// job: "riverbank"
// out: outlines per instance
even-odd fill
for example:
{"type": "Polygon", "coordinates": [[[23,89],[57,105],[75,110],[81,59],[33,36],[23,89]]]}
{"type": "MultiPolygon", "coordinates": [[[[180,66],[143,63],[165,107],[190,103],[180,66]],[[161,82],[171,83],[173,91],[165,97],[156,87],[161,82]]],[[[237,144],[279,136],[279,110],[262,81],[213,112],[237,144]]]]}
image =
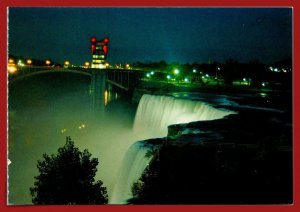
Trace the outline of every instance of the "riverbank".
{"type": "Polygon", "coordinates": [[[289,89],[283,90],[273,90],[269,88],[255,88],[247,86],[236,86],[214,85],[206,85],[198,83],[176,83],[174,82],[160,81],[142,80],[134,90],[133,92],[132,101],[133,103],[137,104],[143,94],[160,94],[180,92],[201,93],[207,93],[221,95],[235,95],[239,94],[250,95],[256,95],[263,92],[263,95],[286,95],[290,97],[293,91],[289,89]]]}
{"type": "Polygon", "coordinates": [[[130,202],[134,204],[292,204],[292,184],[293,180],[292,155],[292,126],[286,118],[286,114],[274,111],[266,111],[254,109],[239,110],[239,114],[232,114],[223,119],[195,122],[184,124],[171,125],[168,129],[168,137],[149,141],[151,143],[163,143],[160,151],[153,154],[155,158],[139,181],[139,187],[135,187],[135,197],[130,202]]]}

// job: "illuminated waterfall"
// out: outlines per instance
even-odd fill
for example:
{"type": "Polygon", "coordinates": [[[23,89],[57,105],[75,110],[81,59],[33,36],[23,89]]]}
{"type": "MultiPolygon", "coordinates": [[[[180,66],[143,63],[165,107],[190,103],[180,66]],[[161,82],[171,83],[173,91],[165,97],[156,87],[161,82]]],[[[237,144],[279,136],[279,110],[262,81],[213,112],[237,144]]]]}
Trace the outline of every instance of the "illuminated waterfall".
{"type": "MultiPolygon", "coordinates": [[[[223,109],[215,108],[203,102],[173,98],[168,96],[148,95],[143,95],[139,103],[133,127],[133,131],[136,136],[137,140],[144,140],[146,139],[163,137],[167,136],[169,125],[181,123],[187,123],[195,121],[220,119],[227,115],[234,113],[234,112],[223,109]]],[[[145,145],[145,141],[138,141],[131,146],[127,152],[124,158],[120,168],[117,182],[114,188],[112,196],[110,199],[110,204],[124,204],[131,196],[131,187],[133,183],[137,181],[142,174],[151,159],[144,156],[149,149],[149,146],[145,145]]]]}
{"type": "Polygon", "coordinates": [[[131,191],[131,187],[133,183],[137,181],[140,177],[150,161],[151,161],[152,157],[144,157],[149,149],[149,146],[144,145],[144,141],[140,141],[134,143],[127,151],[120,168],[118,178],[111,198],[110,199],[110,204],[126,204],[127,202],[126,200],[132,197],[131,191]]]}
{"type": "Polygon", "coordinates": [[[141,136],[142,139],[155,138],[168,136],[167,135],[168,126],[174,124],[194,122],[194,121],[209,120],[220,119],[227,115],[234,113],[228,110],[215,108],[211,106],[206,103],[199,101],[195,101],[182,99],[178,99],[173,97],[166,96],[144,95],[141,99],[138,107],[135,119],[134,126],[134,133],[141,136]]]}

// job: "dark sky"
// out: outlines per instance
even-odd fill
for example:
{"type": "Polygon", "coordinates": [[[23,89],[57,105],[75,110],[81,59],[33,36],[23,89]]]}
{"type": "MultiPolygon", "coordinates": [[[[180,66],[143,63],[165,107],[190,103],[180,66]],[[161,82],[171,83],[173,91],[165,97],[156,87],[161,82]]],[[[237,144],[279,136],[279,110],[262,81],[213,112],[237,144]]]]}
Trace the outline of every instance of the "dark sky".
{"type": "Polygon", "coordinates": [[[55,61],[62,62],[67,59],[78,65],[91,60],[89,39],[93,36],[100,38],[109,37],[110,41],[109,46],[108,61],[112,63],[120,63],[140,61],[162,61],[183,63],[190,62],[205,62],[209,60],[224,62],[229,58],[233,58],[241,62],[246,62],[257,59],[268,64],[283,59],[292,55],[292,8],[178,8],[9,8],[9,53],[20,56],[41,59],[50,58],[55,61]]]}

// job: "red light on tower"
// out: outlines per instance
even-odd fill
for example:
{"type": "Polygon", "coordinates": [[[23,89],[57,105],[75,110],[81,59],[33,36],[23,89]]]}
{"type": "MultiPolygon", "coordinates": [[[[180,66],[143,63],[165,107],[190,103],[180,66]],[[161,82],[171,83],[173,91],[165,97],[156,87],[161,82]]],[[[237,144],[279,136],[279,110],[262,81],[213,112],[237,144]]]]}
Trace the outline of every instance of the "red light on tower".
{"type": "Polygon", "coordinates": [[[103,42],[106,44],[108,43],[109,39],[108,38],[104,38],[103,42]]]}
{"type": "Polygon", "coordinates": [[[91,40],[92,43],[95,43],[96,42],[96,38],[94,37],[92,37],[91,40]]]}
{"type": "Polygon", "coordinates": [[[107,52],[108,49],[106,45],[103,46],[103,51],[106,56],[107,52]]]}
{"type": "Polygon", "coordinates": [[[96,49],[96,46],[93,44],[92,43],[91,48],[92,53],[93,55],[96,49]]]}

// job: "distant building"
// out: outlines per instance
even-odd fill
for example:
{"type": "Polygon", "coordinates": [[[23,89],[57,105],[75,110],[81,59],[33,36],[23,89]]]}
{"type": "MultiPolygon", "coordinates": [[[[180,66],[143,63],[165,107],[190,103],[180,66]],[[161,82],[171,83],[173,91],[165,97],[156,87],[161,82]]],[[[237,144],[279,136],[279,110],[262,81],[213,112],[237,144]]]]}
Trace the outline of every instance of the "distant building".
{"type": "Polygon", "coordinates": [[[101,40],[97,40],[96,37],[92,37],[91,39],[91,43],[92,61],[91,68],[106,68],[106,61],[108,49],[108,38],[105,38],[101,40]]]}

